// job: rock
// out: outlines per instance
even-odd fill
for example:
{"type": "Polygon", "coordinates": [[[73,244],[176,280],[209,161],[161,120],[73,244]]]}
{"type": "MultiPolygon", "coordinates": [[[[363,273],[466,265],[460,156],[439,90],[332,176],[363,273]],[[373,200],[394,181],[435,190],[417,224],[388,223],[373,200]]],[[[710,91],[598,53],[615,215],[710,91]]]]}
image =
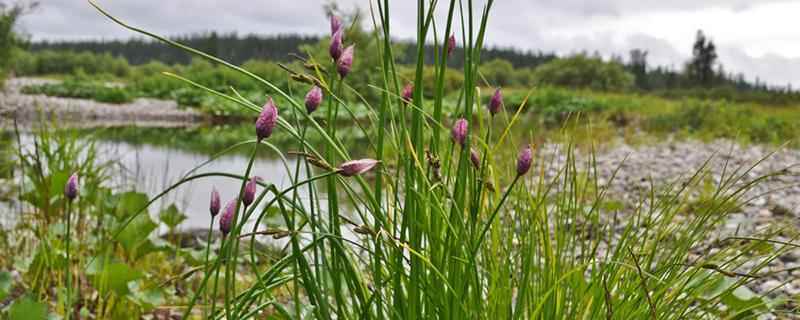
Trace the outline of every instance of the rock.
{"type": "Polygon", "coordinates": [[[763,283],[759,286],[759,292],[766,292],[773,291],[773,293],[777,289],[783,286],[784,286],[784,282],[773,279],[769,279],[763,283]]]}
{"type": "Polygon", "coordinates": [[[763,209],[759,209],[758,212],[757,216],[760,218],[772,218],[772,211],[769,210],[765,208],[761,208],[763,209]]]}
{"type": "Polygon", "coordinates": [[[775,204],[770,210],[774,215],[779,216],[792,216],[793,214],[791,210],[779,204],[775,204]]]}
{"type": "Polygon", "coordinates": [[[787,263],[797,262],[800,258],[800,253],[798,250],[794,250],[786,253],[780,256],[779,259],[783,262],[789,264],[787,263]]]}

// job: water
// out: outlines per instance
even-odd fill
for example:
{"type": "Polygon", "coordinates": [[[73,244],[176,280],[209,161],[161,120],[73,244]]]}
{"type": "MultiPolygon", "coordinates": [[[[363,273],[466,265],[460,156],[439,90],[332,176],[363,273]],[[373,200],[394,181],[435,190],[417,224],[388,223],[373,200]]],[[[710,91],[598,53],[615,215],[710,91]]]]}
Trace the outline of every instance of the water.
{"type": "MultiPolygon", "coordinates": [[[[123,142],[99,140],[95,144],[98,150],[99,162],[112,161],[118,164],[112,171],[114,177],[110,184],[123,186],[127,189],[145,193],[151,198],[156,196],[169,187],[182,179],[192,170],[210,159],[210,155],[184,151],[176,148],[148,145],[139,145],[123,142]]],[[[216,187],[220,194],[223,208],[229,200],[236,197],[241,186],[241,180],[224,177],[204,177],[181,185],[150,206],[149,210],[154,219],[162,209],[174,203],[188,218],[178,227],[183,230],[202,228],[208,228],[210,220],[209,208],[209,198],[212,188],[216,187]]],[[[273,183],[281,189],[291,186],[290,176],[283,162],[278,158],[257,158],[250,174],[262,177],[265,183],[273,183]]],[[[243,175],[248,163],[248,157],[238,154],[232,154],[218,158],[195,171],[191,175],[213,172],[218,172],[243,175]]],[[[21,137],[23,148],[31,148],[33,144],[33,136],[26,134],[21,137]]],[[[294,170],[296,158],[287,158],[287,164],[290,170],[294,170]]],[[[301,198],[306,198],[305,191],[301,189],[301,198]]],[[[299,179],[305,179],[302,172],[299,179]]],[[[259,187],[257,194],[264,189],[259,187]]],[[[265,199],[271,199],[269,194],[265,199]]]]}
{"type": "MultiPolygon", "coordinates": [[[[125,143],[116,143],[102,142],[98,147],[102,150],[109,150],[109,155],[113,157],[132,174],[137,191],[144,192],[153,197],[180,180],[191,170],[209,160],[209,156],[167,148],[144,145],[136,146],[125,143]]],[[[182,228],[206,228],[209,224],[209,196],[214,186],[220,193],[223,207],[229,200],[237,196],[241,186],[241,180],[223,177],[205,177],[184,184],[174,190],[162,200],[153,204],[154,208],[164,208],[173,202],[189,218],[183,223],[182,228]]],[[[280,190],[291,185],[290,176],[281,160],[259,158],[254,163],[251,174],[264,178],[264,182],[276,184],[280,190]]],[[[243,175],[248,163],[249,158],[239,155],[231,155],[216,159],[191,174],[198,174],[212,172],[219,172],[243,175]]],[[[290,171],[293,161],[289,160],[290,171]]],[[[264,190],[259,188],[258,192],[264,190]]]]}

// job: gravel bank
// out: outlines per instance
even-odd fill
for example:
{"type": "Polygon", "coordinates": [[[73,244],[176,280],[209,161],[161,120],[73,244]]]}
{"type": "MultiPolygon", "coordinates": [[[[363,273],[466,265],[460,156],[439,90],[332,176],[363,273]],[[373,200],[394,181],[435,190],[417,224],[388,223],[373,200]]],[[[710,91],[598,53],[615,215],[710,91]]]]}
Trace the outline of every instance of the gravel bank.
{"type": "MultiPolygon", "coordinates": [[[[672,141],[640,146],[633,146],[621,143],[595,153],[599,184],[608,187],[608,198],[618,200],[629,205],[633,204],[650,191],[651,185],[661,186],[665,183],[687,181],[698,169],[707,168],[711,182],[715,185],[719,184],[724,172],[727,179],[736,169],[741,174],[757,163],[745,176],[744,181],[750,181],[758,177],[777,172],[782,174],[766,179],[747,192],[742,198],[751,200],[742,205],[731,215],[715,236],[719,239],[734,235],[744,236],[753,234],[777,223],[782,223],[792,229],[792,234],[782,235],[772,240],[795,242],[792,238],[800,226],[800,150],[768,146],[751,145],[745,146],[729,141],[719,140],[714,142],[686,141],[672,141]]],[[[798,268],[793,271],[780,273],[759,279],[748,287],[761,293],[767,293],[771,296],[796,297],[800,294],[800,249],[793,249],[774,261],[761,273],[798,268]]],[[[563,152],[558,145],[548,145],[539,150],[543,159],[550,159],[556,168],[561,167],[566,160],[563,152]]],[[[577,165],[586,165],[588,156],[579,152],[576,156],[577,165]]],[[[556,176],[556,170],[549,170],[545,176],[556,176]]],[[[739,272],[746,272],[749,266],[745,265],[739,272]]]]}
{"type": "Polygon", "coordinates": [[[107,126],[111,124],[119,125],[174,126],[180,124],[188,124],[202,120],[204,116],[200,112],[186,108],[181,108],[173,101],[150,99],[138,99],[128,104],[110,104],[81,99],[64,98],[39,95],[27,95],[20,92],[24,86],[58,81],[34,78],[14,78],[8,80],[4,91],[0,92],[0,117],[8,119],[16,117],[19,122],[31,122],[40,119],[42,115],[49,119],[57,119],[61,121],[73,123],[83,126],[91,126],[95,125],[107,126]]]}

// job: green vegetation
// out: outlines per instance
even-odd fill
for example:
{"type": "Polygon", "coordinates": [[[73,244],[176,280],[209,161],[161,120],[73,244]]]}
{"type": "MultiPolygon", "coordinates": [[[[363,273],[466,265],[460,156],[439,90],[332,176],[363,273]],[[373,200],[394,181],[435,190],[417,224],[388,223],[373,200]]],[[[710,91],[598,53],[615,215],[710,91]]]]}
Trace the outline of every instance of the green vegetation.
{"type": "Polygon", "coordinates": [[[19,42],[18,36],[14,33],[14,28],[19,18],[27,8],[27,7],[20,5],[8,5],[0,1],[0,86],[2,86],[9,70],[13,65],[15,57],[17,53],[19,42]]]}
{"type": "Polygon", "coordinates": [[[539,85],[552,85],[573,88],[586,88],[601,91],[622,91],[631,88],[634,80],[633,76],[624,69],[623,65],[613,62],[605,62],[599,58],[591,58],[584,55],[578,55],[568,58],[555,60],[539,67],[535,71],[533,75],[534,82],[539,85]]]}
{"type": "Polygon", "coordinates": [[[41,94],[53,96],[73,98],[92,99],[101,102],[121,104],[133,101],[133,97],[126,88],[111,86],[105,84],[82,80],[80,77],[66,79],[63,83],[53,84],[45,84],[33,86],[27,86],[21,89],[24,94],[41,94]]]}
{"type": "MultiPolygon", "coordinates": [[[[785,88],[766,88],[763,83],[750,84],[741,78],[721,74],[713,69],[715,53],[705,38],[698,38],[698,45],[703,47],[691,61],[686,73],[679,73],[658,67],[647,68],[646,51],[633,51],[628,65],[618,58],[606,61],[598,57],[581,54],[572,57],[558,58],[542,54],[512,55],[513,51],[492,48],[477,69],[482,101],[487,101],[494,87],[502,87],[506,95],[506,108],[514,112],[528,99],[519,121],[549,130],[565,127],[581,130],[590,122],[595,129],[613,137],[619,132],[644,132],[704,138],[731,138],[746,142],[771,143],[796,142],[798,137],[796,129],[798,94],[785,88]],[[578,125],[564,125],[566,119],[577,119],[578,125]]],[[[217,91],[255,101],[263,101],[265,92],[262,84],[247,76],[206,60],[193,59],[187,64],[166,64],[156,61],[143,64],[129,64],[125,59],[105,53],[40,50],[19,56],[15,63],[15,72],[20,75],[48,76],[63,79],[63,83],[26,87],[23,92],[66,97],[86,98],[108,103],[125,103],[141,97],[174,100],[183,106],[194,107],[224,123],[253,116],[232,101],[195,86],[186,86],[182,80],[163,73],[175,74],[217,91]]],[[[346,38],[358,44],[359,57],[349,77],[349,87],[342,90],[340,98],[353,106],[349,111],[334,114],[337,122],[348,123],[351,116],[365,124],[371,112],[368,106],[380,105],[383,92],[373,84],[383,82],[381,74],[375,71],[381,63],[379,45],[369,31],[349,27],[346,38]]],[[[423,110],[440,109],[444,116],[455,116],[463,106],[464,98],[460,90],[466,79],[458,66],[463,66],[463,48],[459,47],[441,71],[426,64],[419,82],[415,65],[399,63],[394,66],[399,86],[415,81],[421,88],[423,110]],[[441,106],[433,98],[442,93],[441,106]]],[[[328,37],[303,42],[296,50],[304,58],[285,61],[281,64],[257,59],[242,60],[241,66],[299,100],[309,88],[308,80],[329,72],[321,61],[327,61],[328,37]],[[302,78],[304,72],[311,74],[312,78],[302,78]]],[[[393,52],[399,52],[396,61],[407,63],[416,60],[413,43],[392,43],[393,52]]],[[[434,61],[434,47],[427,45],[422,48],[425,64],[434,61]]],[[[368,136],[347,128],[353,141],[368,141],[368,136]]],[[[220,137],[243,137],[248,131],[238,129],[220,137]]],[[[232,139],[212,138],[215,147],[232,139]]],[[[40,45],[39,49],[73,47],[54,44],[50,46],[40,45]]],[[[289,135],[278,138],[282,144],[293,140],[289,135]]],[[[198,144],[186,147],[193,150],[209,149],[198,144]]],[[[275,97],[278,104],[289,103],[284,97],[275,97]]],[[[386,111],[397,117],[402,111],[395,109],[386,111]]],[[[103,48],[86,44],[82,47],[77,48],[103,48]]],[[[353,15],[346,19],[351,22],[357,17],[353,15]]],[[[219,129],[202,130],[213,132],[219,129]]]]}
{"type": "MultiPolygon", "coordinates": [[[[235,144],[250,151],[248,167],[189,175],[151,200],[127,186],[114,186],[109,164],[97,163],[92,143],[78,143],[76,135],[39,131],[34,150],[18,151],[17,159],[22,175],[17,198],[25,204],[17,215],[21,220],[2,234],[0,268],[20,272],[20,280],[0,272],[0,298],[23,289],[3,316],[40,314],[52,317],[104,319],[181,316],[188,319],[498,319],[671,319],[754,318],[768,312],[783,312],[780,301],[757,295],[747,288],[791,243],[771,243],[771,238],[788,231],[777,224],[752,236],[748,242],[717,238],[717,228],[742,201],[746,191],[767,177],[751,177],[748,166],[727,170],[714,185],[705,167],[677,182],[660,182],[629,207],[609,198],[591,163],[578,163],[570,146],[564,153],[566,163],[556,164],[532,154],[529,144],[539,128],[607,123],[622,127],[635,124],[661,132],[704,131],[707,123],[756,120],[744,132],[760,139],[770,139],[758,126],[771,126],[780,113],[738,116],[739,108],[767,108],[687,99],[679,101],[621,92],[578,91],[543,86],[532,91],[506,89],[506,111],[495,115],[485,109],[490,91],[478,86],[485,81],[517,81],[503,73],[509,66],[501,61],[479,64],[486,25],[493,2],[459,20],[454,7],[444,16],[445,29],[435,32],[426,19],[437,9],[420,6],[417,36],[445,43],[452,30],[473,30],[464,47],[462,67],[449,67],[446,47],[439,46],[434,63],[425,64],[426,45],[416,45],[414,66],[396,66],[387,0],[373,7],[379,33],[347,34],[346,45],[356,44],[355,64],[349,75],[346,58],[328,59],[324,42],[304,49],[303,60],[281,68],[255,60],[240,66],[113,20],[122,25],[205,59],[169,69],[184,78],[159,76],[163,64],[137,66],[121,79],[135,96],[171,97],[204,107],[206,97],[227,101],[221,113],[251,117],[261,113],[257,127],[223,127],[191,138],[153,131],[161,140],[168,136],[220,147],[235,144]],[[199,249],[185,249],[154,238],[160,224],[172,238],[185,215],[170,205],[155,222],[148,213],[150,204],[187,182],[211,178],[235,180],[241,189],[214,223],[225,236],[213,239],[211,231],[199,249]],[[299,161],[286,163],[290,184],[284,189],[268,176],[260,182],[251,170],[258,154],[266,151],[282,158],[297,154],[299,161]],[[324,94],[324,104],[317,109],[307,109],[303,97],[309,85],[298,85],[292,78],[317,84],[324,94]],[[64,184],[74,171],[81,177],[80,196],[72,203],[64,197],[64,184]],[[257,234],[279,240],[279,250],[265,250],[256,245],[257,234]],[[416,83],[407,101],[400,98],[405,83],[416,83]],[[545,176],[548,168],[555,169],[556,177],[545,176]],[[707,241],[721,244],[709,251],[707,241]],[[747,274],[736,273],[747,264],[747,274]]],[[[560,74],[551,65],[540,70],[555,84],[602,90],[624,90],[633,81],[616,65],[584,57],[550,63],[580,72],[560,74]],[[606,80],[575,82],[579,74],[589,74],[606,80]]],[[[735,124],[715,129],[727,135],[735,124]]],[[[360,25],[349,18],[346,25],[360,25]]]]}
{"type": "Polygon", "coordinates": [[[31,53],[19,56],[15,63],[15,72],[21,75],[82,75],[89,74],[93,76],[123,78],[131,74],[131,69],[127,61],[119,57],[115,57],[108,53],[98,54],[87,52],[57,51],[41,51],[43,52],[31,53]]]}
{"type": "MultiPolygon", "coordinates": [[[[482,53],[481,78],[493,86],[528,88],[541,83],[608,90],[627,90],[680,99],[686,97],[721,99],[732,101],[786,106],[796,104],[800,95],[788,86],[769,86],[757,78],[754,82],[745,80],[744,74],[728,73],[717,60],[716,47],[707,35],[699,30],[692,49],[693,56],[681,71],[671,67],[647,65],[648,50],[632,49],[627,61],[616,55],[605,61],[597,54],[590,56],[584,53],[560,58],[551,53],[519,51],[513,48],[488,48],[482,53]],[[541,77],[535,77],[534,73],[544,65],[541,77]],[[630,76],[634,78],[633,85],[628,84],[630,76]]],[[[97,64],[109,66],[102,72],[119,75],[123,59],[132,65],[136,66],[157,61],[171,65],[187,65],[193,63],[191,55],[159,42],[135,39],[127,41],[101,41],[39,42],[30,44],[31,57],[20,63],[18,73],[28,75],[47,75],[64,72],[52,69],[76,69],[71,64],[82,65],[75,56],[85,56],[86,52],[104,53],[96,57],[104,61],[97,64]],[[66,65],[37,70],[35,61],[41,56],[64,54],[66,65]]],[[[287,63],[294,62],[297,55],[325,56],[328,38],[322,38],[285,35],[271,37],[220,35],[213,32],[173,38],[178,41],[220,57],[237,65],[254,60],[287,63]]],[[[415,73],[413,66],[418,60],[416,43],[393,43],[393,49],[398,68],[411,66],[404,78],[415,73]]],[[[360,49],[370,57],[377,56],[370,33],[358,28],[349,28],[346,37],[365,43],[360,49]]],[[[447,63],[455,77],[458,69],[464,66],[464,49],[460,46],[453,51],[453,57],[447,63]]],[[[422,59],[428,66],[436,61],[438,48],[427,43],[422,50],[422,59]]],[[[376,61],[360,61],[363,70],[374,70],[376,61]]],[[[364,16],[355,12],[347,18],[351,21],[364,16]]],[[[352,82],[358,89],[362,89],[360,80],[352,82]]],[[[375,90],[360,91],[360,94],[370,95],[375,90]]],[[[367,77],[375,72],[366,72],[359,77],[367,77]]],[[[89,63],[85,70],[96,68],[89,63]]],[[[86,71],[96,77],[101,75],[86,71]]]]}
{"type": "Polygon", "coordinates": [[[163,241],[157,237],[161,225],[169,227],[186,216],[171,206],[157,215],[159,219],[155,220],[148,214],[141,214],[148,202],[147,195],[128,189],[136,186],[115,186],[109,182],[113,175],[123,174],[113,163],[98,161],[98,152],[93,142],[72,132],[50,130],[49,125],[40,127],[35,138],[37,148],[21,150],[15,155],[22,181],[14,190],[19,201],[24,203],[17,212],[9,212],[20,219],[2,232],[0,247],[4,253],[0,259],[0,270],[16,270],[21,276],[21,282],[12,279],[9,272],[0,271],[0,299],[11,298],[13,302],[6,313],[0,316],[4,319],[46,319],[35,315],[59,314],[66,319],[65,269],[73,273],[72,307],[71,319],[84,319],[90,317],[109,319],[138,318],[153,311],[158,307],[181,301],[180,295],[166,287],[175,281],[177,276],[185,272],[196,272],[203,262],[204,251],[197,248],[182,248],[177,243],[163,241]],[[80,199],[69,203],[64,194],[64,186],[71,173],[79,174],[80,199]],[[65,220],[67,210],[72,210],[70,263],[67,259],[66,235],[69,224],[65,220]]]}
{"type": "MultiPolygon", "coordinates": [[[[586,90],[573,90],[554,87],[545,87],[532,90],[504,90],[506,110],[514,114],[525,103],[518,119],[520,127],[529,128],[546,137],[558,140],[566,133],[572,141],[586,147],[599,140],[610,141],[620,137],[634,142],[651,136],[655,138],[671,136],[681,138],[695,138],[703,140],[722,138],[734,140],[741,143],[784,144],[794,147],[800,146],[800,114],[791,108],[689,98],[680,100],[667,99],[654,96],[622,93],[602,93],[586,90]]],[[[142,143],[172,147],[211,155],[231,145],[249,138],[252,134],[251,121],[242,122],[233,121],[187,128],[113,128],[85,131],[103,139],[138,144],[142,143]]],[[[361,146],[375,143],[360,127],[369,125],[371,111],[366,105],[354,104],[351,112],[340,112],[335,121],[343,127],[336,131],[343,143],[355,150],[364,150],[361,146]]],[[[288,132],[276,132],[270,141],[277,146],[291,148],[295,138],[288,132]]],[[[444,115],[454,117],[458,115],[457,97],[445,97],[442,109],[444,115]]],[[[305,138],[313,144],[323,143],[324,137],[310,131],[305,138]]],[[[517,139],[527,138],[528,131],[515,130],[509,133],[517,139]]],[[[481,100],[484,104],[488,102],[491,92],[483,91],[481,100]]],[[[433,110],[434,101],[425,101],[425,110],[433,110]]],[[[400,115],[399,108],[388,112],[393,118],[400,115]]],[[[326,114],[327,106],[322,105],[319,114],[326,114]]],[[[249,115],[248,110],[231,113],[249,115]]],[[[285,100],[278,98],[278,105],[286,104],[285,100]]],[[[246,150],[239,148],[239,153],[247,154],[246,150]]],[[[301,119],[302,124],[309,124],[301,119]]],[[[253,100],[261,98],[256,95],[253,100]]]]}

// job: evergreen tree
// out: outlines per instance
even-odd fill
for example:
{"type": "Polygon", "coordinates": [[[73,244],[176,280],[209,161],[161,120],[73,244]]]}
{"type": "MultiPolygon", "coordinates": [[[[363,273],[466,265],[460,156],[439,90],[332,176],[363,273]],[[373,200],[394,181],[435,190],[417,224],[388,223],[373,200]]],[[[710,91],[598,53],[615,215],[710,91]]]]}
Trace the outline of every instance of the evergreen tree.
{"type": "Polygon", "coordinates": [[[702,31],[703,30],[698,30],[693,48],[693,56],[687,68],[689,78],[696,84],[708,87],[714,86],[714,68],[717,57],[716,48],[712,40],[708,39],[702,31]]]}
{"type": "Polygon", "coordinates": [[[648,51],[640,49],[634,49],[630,51],[630,60],[628,68],[635,78],[635,85],[640,89],[647,90],[650,88],[648,79],[647,68],[647,59],[648,51]]]}

